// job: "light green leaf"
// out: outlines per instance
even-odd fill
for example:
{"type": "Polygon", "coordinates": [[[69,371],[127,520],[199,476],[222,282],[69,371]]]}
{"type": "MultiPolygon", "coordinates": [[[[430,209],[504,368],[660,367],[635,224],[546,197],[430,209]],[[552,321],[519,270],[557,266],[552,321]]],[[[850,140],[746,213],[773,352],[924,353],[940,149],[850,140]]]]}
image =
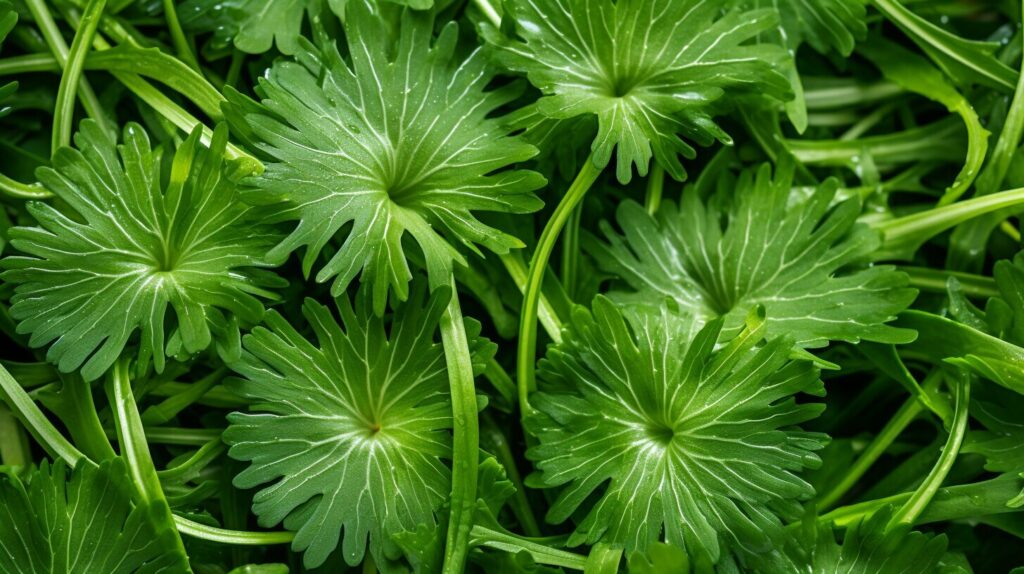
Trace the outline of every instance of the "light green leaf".
{"type": "Polygon", "coordinates": [[[284,202],[278,211],[278,220],[300,220],[297,228],[268,255],[281,262],[293,251],[305,247],[303,266],[307,274],[328,242],[345,239],[316,276],[318,281],[334,280],[332,292],[338,296],[361,271],[363,281],[373,285],[375,311],[382,314],[391,289],[399,300],[405,300],[411,275],[402,238],[409,234],[422,253],[432,287],[448,283],[454,265],[466,263],[457,246],[478,252],[477,244],[499,253],[523,246],[520,240],[480,222],[473,212],[486,211],[525,213],[537,210],[542,204],[531,192],[544,184],[544,178],[533,172],[508,168],[535,155],[535,147],[508,135],[510,129],[489,115],[516,95],[515,85],[485,92],[493,74],[479,48],[462,61],[454,57],[458,26],[448,23],[435,41],[431,13],[404,11],[399,38],[392,38],[386,20],[361,1],[349,3],[345,28],[352,62],[344,62],[333,45],[319,53],[307,44],[294,61],[278,61],[260,82],[261,106],[235,96],[234,124],[254,138],[258,147],[271,157],[263,176],[250,181],[256,190],[248,196],[257,203],[284,202]]]}
{"type": "Polygon", "coordinates": [[[843,56],[850,56],[857,40],[862,40],[867,33],[865,0],[733,0],[733,4],[749,9],[768,8],[775,9],[779,14],[779,30],[787,46],[794,51],[805,41],[820,53],[826,53],[830,50],[835,50],[843,56]]]}
{"type": "MultiPolygon", "coordinates": [[[[233,368],[245,378],[228,382],[230,389],[253,402],[253,414],[233,413],[224,436],[233,458],[252,463],[233,480],[238,488],[262,487],[253,498],[253,510],[262,526],[281,524],[297,533],[292,549],[305,552],[304,562],[309,568],[321,565],[340,542],[345,561],[354,566],[363,560],[369,536],[369,551],[380,568],[398,553],[390,535],[435,522],[434,514],[448,498],[451,472],[442,460],[451,457],[451,408],[443,347],[435,338],[438,323],[450,293],[443,287],[426,302],[421,288],[395,314],[387,331],[385,321],[372,313],[369,289],[363,288],[352,306],[346,297],[337,300],[342,322],[340,326],[327,307],[307,299],[302,312],[318,340],[315,346],[276,312],[268,312],[265,323],[244,338],[245,352],[233,368]]],[[[474,338],[480,327],[474,323],[467,326],[478,353],[486,343],[474,338]]]]}
{"type": "Polygon", "coordinates": [[[743,45],[760,33],[771,29],[779,22],[773,11],[734,11],[720,17],[721,3],[692,0],[509,0],[504,5],[522,41],[508,38],[491,28],[485,28],[486,39],[500,47],[499,58],[507,68],[525,74],[545,95],[537,104],[541,113],[557,120],[596,114],[600,128],[592,146],[596,166],[604,168],[617,148],[617,177],[622,183],[631,180],[634,164],[641,177],[646,175],[652,157],[678,180],[686,177],[679,156],[694,157],[695,151],[683,138],[708,146],[715,140],[731,143],[729,136],[711,120],[715,107],[740,94],[756,93],[783,100],[791,97],[788,77],[779,69],[787,54],[779,45],[743,45]]]}
{"type": "Polygon", "coordinates": [[[594,300],[593,313],[578,307],[562,343],[550,349],[540,368],[541,389],[530,398],[538,412],[527,424],[540,443],[526,453],[538,469],[532,484],[546,488],[562,487],[546,518],[556,524],[574,516],[578,521],[570,545],[604,542],[627,550],[644,552],[657,539],[684,548],[692,558],[719,559],[724,548],[765,552],[784,539],[779,513],[799,512],[796,502],[813,496],[813,488],[796,474],[821,462],[813,452],[824,446],[825,436],[801,431],[795,426],[817,417],[824,405],[795,403],[796,394],[823,394],[817,371],[810,362],[791,360],[792,340],[783,336],[764,343],[764,315],[750,314],[748,328],[716,350],[723,320],[713,321],[694,337],[689,319],[663,306],[658,310],[640,308],[623,315],[610,300],[600,296],[594,300]]]}
{"type": "Polygon", "coordinates": [[[855,222],[862,209],[855,198],[830,209],[838,184],[831,179],[798,206],[789,205],[793,165],[780,167],[774,179],[767,164],[755,173],[745,172],[733,189],[703,203],[693,187],[685,190],[680,207],[667,201],[653,218],[638,204],[628,201],[621,204],[616,215],[622,235],[603,225],[606,243],[589,236],[585,244],[601,269],[621,278],[630,290],[612,292],[613,299],[634,306],[656,307],[668,296],[692,319],[695,328],[717,317],[725,317],[724,334],[729,337],[741,330],[747,310],[759,304],[767,309],[767,328],[770,335],[788,334],[804,347],[824,346],[831,340],[903,343],[913,339],[913,332],[885,325],[912,302],[917,291],[909,288],[906,275],[889,266],[853,267],[879,246],[878,234],[855,222]]]}
{"type": "Polygon", "coordinates": [[[985,469],[994,472],[1018,472],[1024,469],[1024,423],[1019,416],[1024,410],[1024,397],[994,385],[976,385],[970,404],[971,415],[985,426],[985,430],[970,430],[960,452],[978,454],[986,458],[985,469]]]}
{"type": "Polygon", "coordinates": [[[198,129],[174,153],[167,182],[161,177],[161,165],[169,154],[153,148],[141,125],[128,123],[120,146],[94,122],[86,120],[75,138],[76,149],[63,147],[54,155],[53,168],[41,168],[37,174],[45,187],[63,201],[62,208],[31,201],[27,208],[40,226],[11,228],[11,244],[26,256],[8,256],[2,262],[4,280],[17,285],[10,314],[19,321],[18,333],[30,333],[33,348],[50,344],[46,357],[66,373],[80,368],[87,381],[100,377],[121,354],[137,330],[142,332],[136,356],[145,365],[152,358],[158,371],[163,371],[166,341],[175,341],[187,354],[206,350],[213,338],[210,329],[221,330],[226,312],[252,324],[261,318],[264,306],[256,296],[273,297],[266,287],[280,286],[283,280],[256,267],[279,236],[254,220],[253,210],[240,203],[231,164],[224,160],[227,126],[218,127],[209,149],[200,146],[198,129]]]}
{"type": "MultiPolygon", "coordinates": [[[[223,45],[233,43],[236,48],[249,54],[261,54],[276,46],[282,53],[292,55],[298,50],[305,15],[318,16],[324,4],[323,0],[186,0],[177,9],[182,25],[191,32],[213,32],[215,43],[223,45]]],[[[381,0],[397,5],[403,5],[422,10],[432,8],[435,0],[381,0]]],[[[333,14],[343,16],[349,0],[326,0],[333,14]]]]}
{"type": "Polygon", "coordinates": [[[62,460],[52,465],[45,461],[24,479],[10,473],[0,474],[0,570],[6,574],[174,574],[191,573],[186,556],[175,549],[177,536],[167,504],[132,505],[133,486],[124,462],[120,459],[110,459],[97,466],[82,462],[70,474],[62,460]]]}

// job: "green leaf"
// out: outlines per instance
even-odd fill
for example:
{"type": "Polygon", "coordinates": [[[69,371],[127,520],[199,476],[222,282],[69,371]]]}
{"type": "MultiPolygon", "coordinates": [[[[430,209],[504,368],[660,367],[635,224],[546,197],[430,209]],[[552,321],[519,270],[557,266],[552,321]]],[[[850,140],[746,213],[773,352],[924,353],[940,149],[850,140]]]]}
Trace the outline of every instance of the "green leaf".
{"type": "MultiPolygon", "coordinates": [[[[226,44],[233,41],[235,47],[244,52],[255,54],[266,52],[275,44],[280,51],[286,54],[293,54],[297,49],[303,20],[306,13],[319,14],[322,0],[187,0],[177,8],[182,26],[192,32],[214,32],[215,43],[226,44]]],[[[343,5],[344,0],[330,0],[332,8],[343,5]]]]}
{"type": "Polygon", "coordinates": [[[885,325],[912,302],[917,291],[909,288],[906,275],[887,266],[852,268],[880,245],[878,234],[855,222],[862,210],[855,198],[830,209],[838,184],[830,179],[800,204],[791,205],[792,164],[781,167],[773,180],[769,166],[741,175],[734,190],[730,189],[703,203],[694,188],[685,189],[680,206],[666,201],[654,218],[638,204],[625,200],[616,211],[621,235],[604,223],[605,243],[588,236],[586,243],[601,269],[621,278],[631,290],[613,292],[612,298],[632,306],[656,307],[668,296],[694,320],[694,329],[717,317],[725,317],[724,335],[732,336],[742,328],[746,312],[758,304],[767,309],[769,335],[788,334],[804,347],[825,346],[830,340],[902,343],[913,340],[913,332],[885,325]]]}
{"type": "Polygon", "coordinates": [[[573,516],[578,522],[569,545],[603,542],[631,551],[645,552],[657,539],[684,548],[690,556],[717,560],[725,547],[763,553],[783,540],[779,513],[799,512],[796,501],[811,498],[814,489],[796,474],[821,462],[814,452],[824,446],[825,435],[800,431],[796,425],[814,418],[824,409],[822,404],[796,404],[795,394],[825,392],[812,363],[791,360],[792,340],[782,336],[764,343],[764,316],[751,312],[747,329],[716,350],[723,320],[713,321],[694,337],[689,319],[663,306],[658,310],[636,309],[625,316],[610,300],[600,296],[594,300],[593,313],[578,307],[562,343],[550,349],[540,368],[541,388],[530,400],[539,412],[527,422],[540,443],[526,453],[538,470],[532,484],[546,488],[563,487],[547,513],[547,520],[557,524],[573,516]]]}
{"type": "Polygon", "coordinates": [[[596,166],[604,168],[617,147],[617,177],[623,183],[631,180],[634,164],[641,177],[646,175],[652,157],[679,181],[686,177],[679,156],[692,158],[696,152],[683,138],[708,146],[715,140],[731,143],[729,136],[711,119],[716,110],[737,95],[755,93],[782,100],[791,97],[788,77],[779,69],[787,54],[780,46],[743,44],[777,25],[777,15],[771,11],[734,11],[720,17],[721,2],[688,0],[509,0],[504,5],[522,41],[505,37],[491,28],[484,29],[487,40],[500,47],[499,58],[507,68],[525,74],[544,94],[537,107],[545,115],[558,120],[596,114],[600,128],[592,146],[596,166]]]}
{"type": "MultiPolygon", "coordinates": [[[[307,299],[302,311],[319,344],[313,345],[275,311],[268,312],[264,324],[245,337],[242,359],[232,367],[245,378],[228,382],[230,390],[253,402],[253,414],[233,413],[224,436],[233,458],[252,463],[233,480],[237,488],[263,487],[254,497],[253,510],[264,527],[281,523],[297,533],[292,548],[305,552],[304,562],[309,568],[322,564],[336,547],[344,531],[341,547],[345,561],[355,566],[363,559],[367,544],[378,567],[398,554],[390,535],[435,522],[434,514],[447,499],[451,472],[442,460],[451,457],[451,408],[443,348],[434,338],[450,292],[443,287],[426,302],[422,290],[414,291],[409,302],[397,310],[387,331],[384,319],[373,315],[369,289],[363,288],[352,305],[346,297],[336,300],[343,324],[339,325],[327,307],[307,299]]],[[[471,346],[479,352],[486,342],[473,338],[480,328],[470,325],[471,346]]]]}
{"type": "Polygon", "coordinates": [[[133,488],[124,461],[110,458],[98,467],[82,462],[70,474],[62,460],[50,465],[46,461],[23,480],[10,472],[0,476],[0,570],[6,574],[174,574],[191,572],[187,559],[182,553],[174,551],[176,535],[170,513],[165,504],[132,505],[133,488]]]}
{"type": "Polygon", "coordinates": [[[948,81],[944,75],[924,58],[880,37],[873,37],[858,50],[881,70],[885,77],[905,89],[922,95],[947,107],[949,111],[960,115],[964,122],[968,137],[966,158],[963,167],[952,185],[948,187],[940,201],[941,206],[957,200],[972,184],[980,172],[986,155],[989,133],[982,125],[977,113],[969,101],[948,81]]]}
{"type": "Polygon", "coordinates": [[[768,0],[733,0],[733,4],[748,9],[771,8],[779,12],[779,30],[787,46],[794,51],[805,41],[817,51],[824,54],[833,49],[843,56],[850,56],[857,40],[863,40],[867,33],[865,0],[794,0],[790,1],[768,0]]]}
{"type": "Polygon", "coordinates": [[[400,301],[406,298],[411,275],[402,238],[409,233],[422,254],[432,287],[448,283],[454,264],[466,264],[457,245],[479,253],[477,244],[499,253],[523,246],[522,242],[477,220],[474,211],[527,213],[543,205],[531,192],[543,185],[544,179],[534,172],[507,168],[536,154],[535,147],[508,135],[509,129],[489,114],[512,99],[518,91],[514,85],[485,92],[493,74],[479,48],[462,61],[454,57],[458,26],[448,23],[434,41],[432,14],[404,11],[399,38],[392,38],[385,20],[361,0],[350,4],[345,28],[352,62],[345,63],[332,45],[317,53],[307,44],[294,61],[279,61],[260,82],[261,106],[236,98],[235,121],[259,140],[256,144],[272,158],[263,176],[249,181],[256,189],[248,196],[257,203],[284,202],[276,216],[281,220],[300,220],[295,230],[268,255],[275,261],[282,261],[293,251],[305,246],[304,269],[308,274],[324,247],[334,239],[345,240],[316,276],[319,282],[334,279],[332,292],[338,296],[362,270],[362,281],[373,285],[375,311],[382,314],[390,290],[400,301]]]}
{"type": "Polygon", "coordinates": [[[138,124],[128,123],[120,146],[92,121],[83,121],[75,140],[77,148],[62,148],[54,155],[53,168],[41,168],[37,174],[45,187],[64,202],[58,207],[31,201],[27,210],[40,224],[36,227],[17,227],[10,230],[11,244],[26,256],[5,257],[3,279],[17,285],[11,312],[21,333],[30,333],[33,348],[51,344],[46,356],[66,373],[80,368],[84,379],[91,381],[103,374],[121,354],[137,329],[142,334],[136,355],[143,365],[152,358],[158,372],[165,364],[165,341],[175,341],[188,354],[205,350],[212,342],[211,327],[223,322],[224,311],[252,324],[261,318],[264,306],[256,296],[273,297],[266,287],[281,286],[282,278],[256,268],[278,235],[254,221],[252,210],[240,203],[236,184],[231,180],[232,165],[223,159],[227,136],[226,126],[219,127],[208,150],[200,145],[198,128],[175,152],[166,181],[160,173],[165,150],[152,148],[146,132],[138,124]]]}
{"type": "Polygon", "coordinates": [[[985,426],[985,430],[973,430],[969,432],[961,452],[978,454],[986,458],[985,469],[994,472],[1010,472],[1024,470],[1024,423],[1019,416],[1024,410],[1024,397],[994,385],[976,385],[970,406],[971,415],[985,426]]]}
{"type": "Polygon", "coordinates": [[[872,0],[873,5],[889,20],[897,26],[947,74],[960,85],[980,84],[1012,93],[1015,88],[1018,73],[1001,62],[993,55],[999,44],[967,40],[955,35],[919,16],[904,6],[897,0],[872,0]]]}
{"type": "Polygon", "coordinates": [[[877,511],[869,517],[857,521],[849,525],[840,545],[830,525],[812,520],[805,521],[798,534],[789,540],[785,549],[786,558],[791,561],[785,566],[786,570],[778,570],[779,566],[756,568],[757,572],[777,572],[781,571],[808,572],[826,572],[838,574],[928,574],[951,571],[939,568],[946,555],[947,541],[945,535],[935,536],[911,530],[907,527],[887,527],[893,514],[892,508],[887,506],[877,511]]]}

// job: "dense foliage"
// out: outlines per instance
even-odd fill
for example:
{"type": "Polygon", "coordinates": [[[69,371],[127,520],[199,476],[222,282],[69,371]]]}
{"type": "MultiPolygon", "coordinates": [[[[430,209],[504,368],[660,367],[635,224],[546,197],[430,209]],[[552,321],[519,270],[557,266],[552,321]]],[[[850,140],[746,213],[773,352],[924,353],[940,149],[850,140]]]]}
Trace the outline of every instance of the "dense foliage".
{"type": "Polygon", "coordinates": [[[262,574],[410,572],[866,574],[1024,572],[1024,187],[1024,4],[987,0],[0,0],[0,572],[20,574],[262,574]]]}

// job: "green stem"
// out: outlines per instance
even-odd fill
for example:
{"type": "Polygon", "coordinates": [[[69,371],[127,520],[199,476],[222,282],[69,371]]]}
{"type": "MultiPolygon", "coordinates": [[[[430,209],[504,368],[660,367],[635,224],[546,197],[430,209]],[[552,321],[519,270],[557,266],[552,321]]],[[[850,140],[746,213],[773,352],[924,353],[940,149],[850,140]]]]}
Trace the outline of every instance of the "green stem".
{"type": "Polygon", "coordinates": [[[909,275],[910,286],[926,291],[936,293],[946,293],[948,279],[953,276],[959,281],[964,293],[970,296],[981,298],[997,297],[1001,295],[993,278],[974,274],[937,269],[907,266],[900,266],[899,270],[909,275]]]}
{"type": "MultiPolygon", "coordinates": [[[[443,572],[451,574],[463,571],[470,547],[469,539],[476,507],[479,458],[479,424],[472,361],[457,291],[453,290],[449,304],[442,318],[440,327],[449,378],[453,420],[452,483],[450,503],[450,516],[445,551],[443,572]]],[[[456,284],[453,277],[450,284],[456,284]]]]}
{"type": "Polygon", "coordinates": [[[235,87],[238,83],[241,75],[242,67],[245,61],[246,54],[240,50],[234,48],[232,55],[228,71],[225,78],[224,85],[225,86],[235,87]]]}
{"type": "Polygon", "coordinates": [[[488,360],[484,373],[484,375],[499,394],[510,404],[514,404],[516,396],[516,387],[514,382],[502,366],[493,357],[488,360]]]}
{"type": "Polygon", "coordinates": [[[946,444],[939,459],[925,480],[897,512],[893,516],[891,524],[913,525],[917,519],[938,491],[953,465],[957,457],[966,431],[970,393],[970,376],[960,371],[954,382],[954,417],[946,444]]]}
{"type": "MultiPolygon", "coordinates": [[[[548,299],[542,292],[540,298],[537,315],[548,336],[556,343],[561,342],[561,332],[562,322],[548,299]]],[[[499,257],[507,271],[521,293],[525,293],[528,271],[526,266],[517,252],[510,252],[499,257]]]]}
{"type": "Polygon", "coordinates": [[[583,571],[587,562],[586,557],[569,552],[553,548],[545,544],[520,537],[510,533],[501,532],[478,525],[472,528],[472,537],[473,545],[491,548],[514,554],[526,551],[537,563],[583,571]]]}
{"type": "Polygon", "coordinates": [[[645,199],[645,206],[648,213],[654,215],[659,209],[663,193],[665,178],[665,172],[663,167],[656,162],[652,162],[653,164],[648,178],[645,199]]]}
{"type": "Polygon", "coordinates": [[[481,432],[487,449],[492,452],[505,469],[507,478],[512,482],[516,490],[510,504],[512,509],[524,532],[530,537],[539,537],[541,532],[526,494],[525,488],[520,474],[517,468],[515,459],[505,434],[495,423],[492,418],[485,413],[482,417],[481,432]]]}
{"type": "Polygon", "coordinates": [[[199,448],[192,456],[173,467],[156,472],[162,483],[185,483],[199,476],[200,472],[226,451],[227,447],[219,438],[211,441],[199,448]]]}
{"type": "Polygon", "coordinates": [[[501,13],[495,6],[491,4],[489,0],[474,0],[476,5],[492,25],[496,28],[500,28],[502,19],[501,13]]]}
{"type": "Polygon", "coordinates": [[[232,545],[259,546],[291,543],[295,536],[294,532],[285,531],[273,532],[257,532],[228,530],[199,523],[175,514],[173,518],[179,532],[184,535],[213,542],[232,545]]]}
{"type": "Polygon", "coordinates": [[[159,404],[148,407],[142,415],[142,421],[147,425],[158,425],[166,423],[190,405],[196,402],[227,374],[227,370],[224,366],[212,372],[196,382],[189,385],[181,392],[167,398],[159,404]]]}
{"type": "Polygon", "coordinates": [[[14,199],[37,200],[47,199],[53,197],[52,193],[46,190],[39,183],[26,184],[22,183],[0,173],[0,193],[14,199]]]}
{"type": "Polygon", "coordinates": [[[584,162],[578,175],[558,205],[543,230],[531,260],[524,292],[524,299],[520,318],[517,367],[520,409],[521,416],[525,419],[532,411],[528,401],[529,394],[535,389],[535,371],[537,324],[537,315],[544,274],[558,236],[572,212],[581,201],[602,171],[594,165],[592,153],[584,162]]]}
{"type": "Polygon", "coordinates": [[[152,502],[165,502],[165,497],[149,451],[149,447],[146,436],[130,384],[127,360],[121,359],[115,365],[107,381],[107,391],[114,417],[121,453],[127,464],[142,501],[147,503],[152,502]]]}
{"type": "MultiPolygon", "coordinates": [[[[61,67],[65,69],[69,56],[69,49],[44,0],[25,0],[25,4],[31,13],[51,52],[61,67]]],[[[98,98],[87,81],[83,78],[79,87],[79,95],[88,116],[100,122],[102,126],[107,126],[106,117],[98,98]]]]}
{"type": "Polygon", "coordinates": [[[865,105],[872,104],[892,98],[905,92],[903,88],[888,80],[880,80],[874,83],[866,84],[856,80],[846,79],[838,81],[834,78],[803,78],[805,100],[809,110],[840,109],[846,109],[856,105],[865,105]]]}
{"type": "Polygon", "coordinates": [[[29,54],[0,59],[0,76],[16,76],[28,73],[41,72],[59,71],[60,67],[55,58],[50,53],[37,53],[35,54],[29,54]]]}
{"type": "Polygon", "coordinates": [[[13,411],[37,441],[51,454],[64,460],[69,466],[74,467],[81,461],[88,459],[65,438],[54,426],[16,380],[9,373],[4,367],[0,366],[0,397],[13,411]]]}
{"type": "Polygon", "coordinates": [[[55,392],[51,390],[55,385],[41,389],[37,394],[39,401],[58,417],[67,429],[72,439],[91,460],[98,462],[112,458],[116,455],[103,429],[95,407],[91,385],[77,375],[66,375],[61,378],[59,390],[55,392]]]}
{"type": "Polygon", "coordinates": [[[817,506],[820,512],[830,508],[844,496],[859,480],[902,432],[924,409],[918,397],[910,397],[887,423],[854,463],[844,474],[842,480],[821,498],[817,506]]]}
{"type": "Polygon", "coordinates": [[[70,146],[72,129],[74,122],[74,104],[86,57],[94,37],[107,0],[89,0],[72,43],[59,85],[55,106],[51,150],[54,152],[61,147],[70,146]]]}
{"type": "Polygon", "coordinates": [[[31,463],[30,448],[24,430],[7,407],[0,403],[0,464],[11,466],[24,466],[31,463]]]}
{"type": "Polygon", "coordinates": [[[981,215],[1009,207],[1024,205],[1024,188],[1019,188],[957,202],[953,204],[934,208],[910,215],[889,220],[869,222],[884,234],[883,244],[872,257],[877,260],[909,258],[925,241],[959,224],[981,215]]]}
{"type": "Polygon", "coordinates": [[[580,246],[579,237],[582,212],[582,205],[578,205],[570,214],[566,224],[565,234],[562,239],[562,262],[561,277],[563,286],[570,299],[574,298],[577,286],[580,254],[580,246]]]}
{"type": "MultiPolygon", "coordinates": [[[[219,439],[224,429],[205,429],[170,427],[151,427],[144,429],[149,443],[182,446],[201,446],[212,440],[219,439]]],[[[117,435],[117,431],[113,429],[105,430],[105,434],[109,437],[117,435]]]]}
{"type": "Polygon", "coordinates": [[[163,0],[163,6],[168,30],[170,31],[173,43],[180,59],[197,72],[200,72],[200,67],[198,62],[190,47],[189,42],[182,30],[173,0],[163,0]]]}

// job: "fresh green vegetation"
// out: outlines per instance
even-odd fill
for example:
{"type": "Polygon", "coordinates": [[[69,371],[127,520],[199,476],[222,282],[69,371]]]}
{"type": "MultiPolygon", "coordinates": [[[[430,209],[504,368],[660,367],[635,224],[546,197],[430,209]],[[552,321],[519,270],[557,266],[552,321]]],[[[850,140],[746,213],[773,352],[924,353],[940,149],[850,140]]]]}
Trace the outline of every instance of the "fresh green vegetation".
{"type": "Polygon", "coordinates": [[[1024,85],[1024,2],[996,0],[0,0],[0,572],[7,574],[206,574],[461,573],[898,574],[1024,572],[1024,85]]]}

